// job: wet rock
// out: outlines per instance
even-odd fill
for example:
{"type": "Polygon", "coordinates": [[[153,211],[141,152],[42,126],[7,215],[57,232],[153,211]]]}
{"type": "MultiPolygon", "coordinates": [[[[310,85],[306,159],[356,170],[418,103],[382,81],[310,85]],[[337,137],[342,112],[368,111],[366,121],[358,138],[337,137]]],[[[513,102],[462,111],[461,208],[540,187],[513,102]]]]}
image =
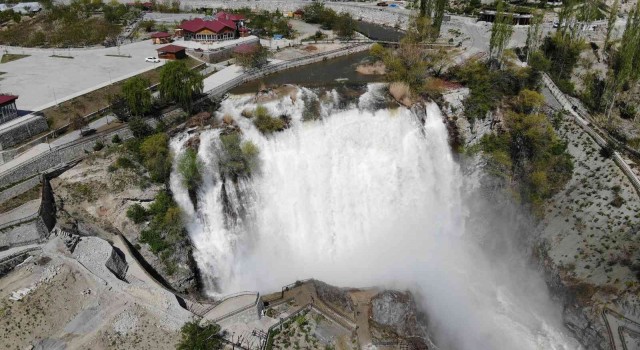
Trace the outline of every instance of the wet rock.
{"type": "Polygon", "coordinates": [[[354,306],[353,302],[351,298],[346,290],[341,288],[335,287],[320,281],[314,280],[313,283],[315,287],[318,297],[324,301],[332,304],[339,307],[344,312],[351,314],[354,310],[354,306]]]}
{"type": "Polygon", "coordinates": [[[375,296],[371,302],[371,321],[374,327],[380,328],[385,331],[390,331],[400,337],[407,338],[414,337],[427,338],[426,330],[420,316],[413,296],[409,292],[389,291],[384,291],[375,296]]]}

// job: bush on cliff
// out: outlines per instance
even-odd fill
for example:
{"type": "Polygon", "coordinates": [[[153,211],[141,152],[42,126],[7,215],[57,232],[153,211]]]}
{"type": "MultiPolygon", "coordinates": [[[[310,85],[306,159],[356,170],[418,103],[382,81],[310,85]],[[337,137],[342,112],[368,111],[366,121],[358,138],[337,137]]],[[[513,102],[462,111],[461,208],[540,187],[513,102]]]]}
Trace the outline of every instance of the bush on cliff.
{"type": "Polygon", "coordinates": [[[249,141],[242,142],[240,134],[236,132],[229,134],[220,136],[222,146],[219,157],[219,168],[222,176],[235,181],[238,177],[247,176],[256,169],[259,151],[256,145],[249,141]]]}
{"type": "Polygon", "coordinates": [[[269,134],[278,131],[284,130],[287,124],[280,118],[272,117],[268,111],[264,106],[258,106],[253,114],[255,115],[254,124],[263,134],[269,134]]]}

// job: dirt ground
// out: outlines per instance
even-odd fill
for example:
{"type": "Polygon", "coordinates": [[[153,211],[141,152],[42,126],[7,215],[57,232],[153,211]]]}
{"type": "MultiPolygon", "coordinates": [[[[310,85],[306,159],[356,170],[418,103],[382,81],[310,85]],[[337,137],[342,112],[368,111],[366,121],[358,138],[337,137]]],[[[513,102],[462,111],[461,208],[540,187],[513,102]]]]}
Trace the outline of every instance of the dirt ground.
{"type": "Polygon", "coordinates": [[[158,292],[156,287],[134,280],[127,283],[107,275],[100,276],[86,267],[66,251],[57,236],[6,276],[0,279],[0,328],[2,332],[0,339],[0,349],[24,349],[33,346],[38,349],[174,349],[179,337],[179,326],[190,319],[188,311],[178,312],[167,304],[172,301],[166,295],[158,292]],[[12,300],[18,290],[27,293],[21,300],[12,300]]]}

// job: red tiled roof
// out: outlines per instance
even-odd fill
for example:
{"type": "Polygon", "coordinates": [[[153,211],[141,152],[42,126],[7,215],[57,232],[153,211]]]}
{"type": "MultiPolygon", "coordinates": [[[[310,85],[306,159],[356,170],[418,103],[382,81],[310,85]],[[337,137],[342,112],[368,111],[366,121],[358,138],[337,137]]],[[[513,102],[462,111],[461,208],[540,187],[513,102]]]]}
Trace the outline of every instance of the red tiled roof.
{"type": "Polygon", "coordinates": [[[243,44],[236,47],[233,52],[235,53],[242,54],[249,54],[254,52],[259,49],[261,45],[256,43],[249,43],[247,44],[243,44]]]}
{"type": "Polygon", "coordinates": [[[0,105],[3,105],[14,101],[19,98],[18,97],[18,96],[4,94],[0,94],[0,105]]]}
{"type": "Polygon", "coordinates": [[[156,32],[151,35],[151,38],[167,38],[172,36],[168,33],[164,32],[156,32]]]}
{"type": "Polygon", "coordinates": [[[301,9],[299,9],[295,11],[294,14],[301,15],[305,14],[303,13],[305,12],[301,9]]]}
{"type": "Polygon", "coordinates": [[[186,50],[185,49],[185,47],[180,46],[171,44],[157,49],[155,50],[159,52],[170,53],[175,53],[186,50]]]}
{"type": "Polygon", "coordinates": [[[217,13],[216,13],[214,17],[218,19],[236,21],[245,20],[246,18],[244,15],[240,14],[233,14],[222,11],[217,13]]]}
{"type": "Polygon", "coordinates": [[[179,27],[184,30],[189,32],[196,33],[204,29],[208,29],[216,33],[220,33],[223,29],[228,28],[234,30],[237,28],[234,22],[230,20],[219,19],[211,20],[204,20],[200,18],[196,18],[196,19],[185,21],[179,27]]]}

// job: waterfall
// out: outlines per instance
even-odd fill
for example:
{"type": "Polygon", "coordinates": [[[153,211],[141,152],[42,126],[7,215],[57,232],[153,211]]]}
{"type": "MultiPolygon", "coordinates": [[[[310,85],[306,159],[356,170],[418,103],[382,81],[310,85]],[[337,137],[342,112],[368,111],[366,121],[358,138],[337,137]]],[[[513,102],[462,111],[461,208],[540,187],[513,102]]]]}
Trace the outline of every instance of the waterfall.
{"type": "MultiPolygon", "coordinates": [[[[367,108],[380,103],[382,86],[372,84],[359,101],[337,110],[334,93],[321,98],[324,119],[301,123],[304,95],[314,93],[300,88],[298,98],[286,97],[262,104],[274,114],[287,113],[292,119],[292,126],[287,130],[265,137],[256,130],[251,121],[239,115],[243,109],[255,106],[248,97],[232,97],[223,103],[220,113],[234,117],[245,137],[255,143],[260,151],[260,170],[239,183],[223,182],[217,170],[218,130],[203,131],[198,156],[205,164],[204,182],[198,195],[198,209],[193,207],[176,174],[172,175],[172,188],[177,201],[190,219],[188,229],[195,247],[195,256],[202,273],[208,277],[208,289],[213,294],[231,293],[243,290],[274,291],[298,279],[315,278],[335,285],[354,287],[379,286],[413,290],[429,317],[430,327],[442,349],[575,349],[576,343],[564,335],[560,320],[560,307],[550,301],[544,281],[524,264],[525,255],[495,260],[483,247],[492,230],[479,224],[462,174],[450,151],[446,130],[438,105],[431,103],[426,105],[423,119],[407,108],[387,109],[367,108]],[[224,219],[229,208],[245,213],[237,220],[224,219]],[[223,203],[223,192],[227,194],[228,202],[223,203]]],[[[172,140],[173,152],[180,153],[186,135],[172,140]]]]}

